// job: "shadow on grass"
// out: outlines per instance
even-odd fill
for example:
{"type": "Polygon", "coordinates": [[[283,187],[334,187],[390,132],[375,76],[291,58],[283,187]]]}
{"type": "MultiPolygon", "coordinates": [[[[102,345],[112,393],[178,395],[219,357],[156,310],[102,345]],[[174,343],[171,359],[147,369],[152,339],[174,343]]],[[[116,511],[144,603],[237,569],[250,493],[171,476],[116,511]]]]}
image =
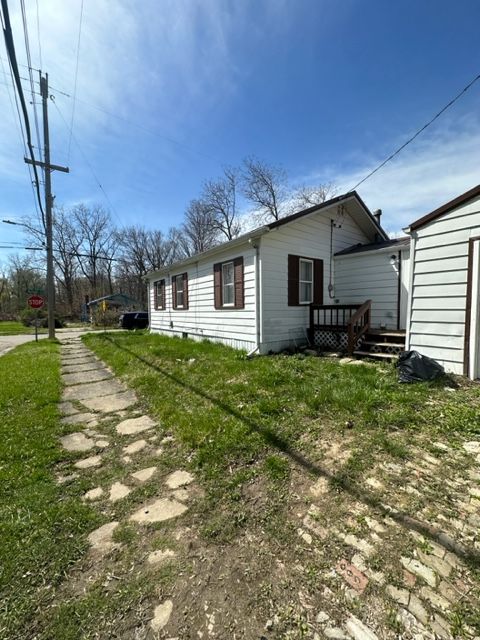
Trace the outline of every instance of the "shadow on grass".
{"type": "Polygon", "coordinates": [[[331,473],[323,467],[309,460],[282,438],[268,428],[258,424],[221,400],[195,385],[189,384],[133,351],[117,343],[114,338],[107,335],[104,338],[117,348],[127,353],[133,358],[157,372],[175,384],[194,393],[200,397],[214,404],[230,416],[240,421],[251,430],[261,435],[266,443],[284,454],[315,477],[325,477],[357,500],[376,510],[384,516],[388,516],[405,528],[419,533],[429,538],[467,561],[476,568],[480,568],[480,553],[457,542],[439,528],[410,516],[406,513],[384,504],[379,496],[361,490],[356,483],[331,473]]]}

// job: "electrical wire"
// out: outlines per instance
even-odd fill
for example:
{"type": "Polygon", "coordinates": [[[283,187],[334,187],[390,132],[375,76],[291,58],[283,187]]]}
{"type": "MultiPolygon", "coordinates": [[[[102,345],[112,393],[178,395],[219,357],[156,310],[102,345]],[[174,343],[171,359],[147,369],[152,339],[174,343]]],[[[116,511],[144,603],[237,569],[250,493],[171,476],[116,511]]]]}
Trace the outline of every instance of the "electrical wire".
{"type": "Polygon", "coordinates": [[[69,163],[70,157],[72,136],[73,134],[74,121],[76,102],[77,84],[79,63],[80,49],[82,28],[83,18],[84,4],[84,0],[81,0],[80,16],[77,42],[76,61],[74,81],[73,101],[72,108],[71,120],[70,125],[70,133],[68,147],[67,160],[67,164],[69,163]]]}
{"type": "Polygon", "coordinates": [[[43,225],[45,225],[45,215],[42,204],[39,185],[39,179],[36,164],[35,155],[32,142],[29,118],[22,86],[20,79],[15,49],[9,14],[7,0],[1,0],[2,11],[3,15],[3,24],[5,43],[11,68],[17,89],[23,114],[28,148],[35,178],[35,183],[38,202],[42,216],[43,225]]]}
{"type": "Polygon", "coordinates": [[[390,155],[380,164],[370,172],[352,188],[347,191],[349,193],[357,189],[362,184],[371,177],[402,151],[406,147],[411,143],[434,122],[448,109],[464,95],[480,78],[480,74],[478,74],[452,99],[437,113],[411,137],[390,155]]]}
{"type": "Polygon", "coordinates": [[[120,224],[121,224],[120,218],[113,204],[103,186],[97,176],[94,170],[78,140],[69,126],[66,120],[58,106],[53,95],[51,98],[53,104],[61,118],[65,126],[70,133],[73,140],[77,146],[98,187],[103,194],[107,202],[117,219],[120,224]]]}
{"type": "Polygon", "coordinates": [[[37,31],[38,49],[40,65],[40,69],[41,68],[43,67],[42,56],[41,40],[40,33],[40,28],[39,9],[39,5],[38,0],[36,0],[36,21],[37,31]]]}

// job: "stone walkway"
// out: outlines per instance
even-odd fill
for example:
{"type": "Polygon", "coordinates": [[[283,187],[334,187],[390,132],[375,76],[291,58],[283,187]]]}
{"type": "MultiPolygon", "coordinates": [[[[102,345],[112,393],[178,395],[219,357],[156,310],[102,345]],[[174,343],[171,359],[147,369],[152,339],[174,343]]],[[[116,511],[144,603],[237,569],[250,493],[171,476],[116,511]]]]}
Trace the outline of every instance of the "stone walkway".
{"type": "MultiPolygon", "coordinates": [[[[62,436],[60,440],[64,449],[81,456],[72,461],[73,470],[67,475],[58,475],[58,483],[74,482],[87,473],[93,480],[96,473],[109,463],[106,459],[110,448],[120,440],[120,461],[125,469],[124,477],[106,486],[98,485],[85,492],[83,499],[91,503],[97,503],[100,509],[105,502],[113,504],[123,500],[137,488],[151,481],[155,482],[158,495],[142,504],[138,504],[124,519],[140,527],[145,524],[161,522],[179,517],[187,511],[190,486],[194,479],[190,473],[184,470],[175,471],[165,478],[155,478],[159,468],[152,463],[163,451],[155,445],[158,435],[155,431],[157,424],[149,416],[141,414],[135,394],[114,378],[110,370],[81,342],[79,336],[62,341],[61,353],[62,379],[65,386],[60,407],[62,424],[75,430],[62,436]],[[133,471],[131,467],[140,451],[148,466],[133,471]]],[[[121,522],[116,520],[105,523],[88,536],[92,554],[101,559],[120,547],[121,543],[114,541],[114,534],[121,522]]],[[[153,632],[158,634],[167,624],[174,607],[172,600],[158,603],[152,612],[150,625],[153,632]]],[[[148,564],[157,564],[167,561],[175,556],[174,550],[153,550],[147,557],[148,564]]]]}

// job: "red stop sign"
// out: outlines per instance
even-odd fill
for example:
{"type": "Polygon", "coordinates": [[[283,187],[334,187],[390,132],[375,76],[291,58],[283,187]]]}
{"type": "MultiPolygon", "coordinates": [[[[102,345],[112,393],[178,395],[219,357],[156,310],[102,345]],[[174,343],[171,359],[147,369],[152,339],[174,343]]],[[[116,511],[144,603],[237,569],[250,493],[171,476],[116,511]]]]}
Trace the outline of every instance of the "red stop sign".
{"type": "Polygon", "coordinates": [[[38,295],[34,294],[36,295],[31,295],[27,300],[28,305],[34,309],[39,309],[44,306],[45,300],[42,296],[38,295]]]}

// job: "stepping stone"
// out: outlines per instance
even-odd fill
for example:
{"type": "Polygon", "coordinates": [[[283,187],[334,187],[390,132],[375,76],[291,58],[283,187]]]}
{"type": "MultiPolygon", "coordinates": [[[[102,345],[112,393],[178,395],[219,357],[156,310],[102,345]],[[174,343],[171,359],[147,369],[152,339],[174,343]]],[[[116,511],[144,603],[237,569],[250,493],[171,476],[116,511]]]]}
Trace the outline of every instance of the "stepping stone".
{"type": "Polygon", "coordinates": [[[99,363],[98,359],[92,356],[67,356],[61,358],[61,365],[70,367],[85,364],[99,363]]]}
{"type": "Polygon", "coordinates": [[[464,442],[462,446],[463,446],[464,450],[472,454],[480,453],[480,441],[471,441],[467,442],[464,442]]]}
{"type": "Polygon", "coordinates": [[[118,527],[119,523],[120,522],[114,521],[100,527],[89,534],[88,539],[93,549],[101,553],[106,553],[114,548],[119,546],[118,543],[113,542],[112,538],[114,530],[118,527]]]}
{"type": "Polygon", "coordinates": [[[171,489],[176,489],[182,486],[187,485],[194,481],[194,477],[188,472],[179,470],[170,474],[165,481],[165,484],[171,489]]]}
{"type": "Polygon", "coordinates": [[[100,439],[96,441],[95,442],[95,446],[103,449],[104,448],[108,447],[109,445],[110,444],[108,440],[100,439]]]}
{"type": "Polygon", "coordinates": [[[144,506],[131,515],[129,519],[141,524],[145,524],[165,521],[179,516],[188,510],[186,506],[177,501],[166,498],[162,498],[144,506]]]}
{"type": "Polygon", "coordinates": [[[94,441],[87,437],[84,433],[80,432],[77,432],[61,437],[60,440],[63,447],[64,448],[69,451],[87,451],[91,449],[95,446],[94,441]]]}
{"type": "Polygon", "coordinates": [[[83,402],[84,400],[91,399],[101,400],[101,396],[106,396],[118,393],[124,392],[124,387],[114,379],[111,379],[107,381],[101,381],[64,388],[63,397],[66,400],[70,400],[75,399],[83,402]]]}
{"type": "Polygon", "coordinates": [[[359,619],[352,615],[350,615],[346,623],[346,629],[349,634],[356,640],[378,640],[378,636],[362,622],[359,619]]]}
{"type": "Polygon", "coordinates": [[[74,464],[75,467],[79,469],[86,469],[100,466],[102,461],[101,455],[95,455],[79,461],[74,464]]]}
{"type": "Polygon", "coordinates": [[[72,403],[67,401],[68,402],[63,402],[59,403],[59,410],[62,415],[67,416],[79,413],[79,411],[72,403]]]}
{"type": "Polygon", "coordinates": [[[105,369],[104,365],[98,361],[92,361],[91,363],[79,364],[70,364],[62,366],[62,373],[66,374],[69,373],[74,373],[90,371],[103,370],[105,369]]]}
{"type": "Polygon", "coordinates": [[[102,488],[101,487],[97,487],[88,491],[84,494],[84,500],[90,501],[94,501],[99,499],[103,494],[104,493],[102,488]]]}
{"type": "Polygon", "coordinates": [[[62,373],[62,380],[65,385],[72,385],[92,383],[93,382],[106,380],[112,378],[112,374],[104,368],[91,371],[83,371],[72,373],[62,373]]]}
{"type": "Polygon", "coordinates": [[[98,423],[96,415],[87,411],[86,413],[78,413],[71,415],[65,417],[61,419],[61,424],[89,424],[92,426],[96,426],[98,423]]]}
{"type": "Polygon", "coordinates": [[[69,483],[78,478],[78,473],[74,472],[74,473],[67,475],[61,475],[61,474],[56,477],[56,483],[60,485],[64,484],[69,483]]]}
{"type": "Polygon", "coordinates": [[[91,428],[85,428],[83,429],[83,433],[84,433],[90,437],[102,437],[102,434],[95,430],[91,428]]]}
{"type": "MultiPolygon", "coordinates": [[[[110,413],[130,407],[136,403],[137,399],[134,393],[130,391],[126,391],[124,392],[96,398],[83,399],[81,403],[91,410],[98,411],[105,413],[110,413]]],[[[73,389],[74,387],[69,388],[73,389]]]]}
{"type": "Polygon", "coordinates": [[[127,419],[119,423],[116,427],[117,432],[122,435],[131,435],[139,433],[153,428],[157,424],[148,416],[145,415],[140,417],[135,418],[127,419]]]}
{"type": "Polygon", "coordinates": [[[173,608],[173,602],[170,600],[166,600],[165,602],[157,606],[154,610],[153,617],[150,624],[152,629],[154,633],[161,631],[167,624],[170,618],[173,608]]]}
{"type": "Polygon", "coordinates": [[[128,455],[132,455],[142,450],[143,449],[147,446],[147,442],[145,440],[141,439],[140,439],[124,447],[123,450],[124,454],[128,456],[128,455]]]}
{"type": "Polygon", "coordinates": [[[147,468],[146,468],[133,473],[131,475],[134,479],[142,483],[147,481],[153,476],[157,469],[156,465],[151,467],[147,468]]]}
{"type": "Polygon", "coordinates": [[[164,563],[170,559],[174,558],[176,555],[174,551],[169,549],[164,550],[157,550],[150,553],[147,558],[147,563],[152,565],[156,565],[164,563]]]}
{"type": "Polygon", "coordinates": [[[119,482],[115,482],[110,489],[109,499],[111,502],[115,502],[127,496],[131,492],[131,488],[119,482]]]}

